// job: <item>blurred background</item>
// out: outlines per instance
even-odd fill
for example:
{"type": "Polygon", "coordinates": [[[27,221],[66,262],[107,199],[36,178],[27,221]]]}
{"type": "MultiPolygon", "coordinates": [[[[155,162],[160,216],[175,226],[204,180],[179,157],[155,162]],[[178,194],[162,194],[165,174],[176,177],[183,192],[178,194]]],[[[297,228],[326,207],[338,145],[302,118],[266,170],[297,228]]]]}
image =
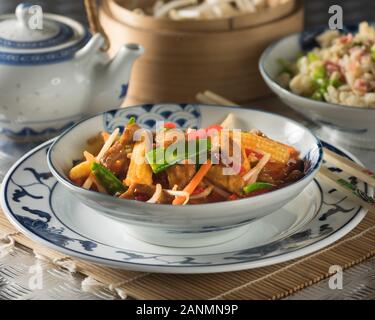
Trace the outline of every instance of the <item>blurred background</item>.
{"type": "MultiPolygon", "coordinates": [[[[305,0],[305,27],[313,27],[319,25],[326,24],[329,18],[328,9],[330,6],[335,4],[343,7],[344,13],[344,23],[348,24],[358,22],[362,20],[372,21],[375,10],[375,0],[305,0]]],[[[43,6],[44,11],[66,15],[83,23],[86,23],[86,19],[83,4],[83,0],[35,0],[30,2],[43,6]]],[[[13,12],[17,4],[26,1],[16,0],[0,0],[0,14],[9,13],[13,12]]]]}

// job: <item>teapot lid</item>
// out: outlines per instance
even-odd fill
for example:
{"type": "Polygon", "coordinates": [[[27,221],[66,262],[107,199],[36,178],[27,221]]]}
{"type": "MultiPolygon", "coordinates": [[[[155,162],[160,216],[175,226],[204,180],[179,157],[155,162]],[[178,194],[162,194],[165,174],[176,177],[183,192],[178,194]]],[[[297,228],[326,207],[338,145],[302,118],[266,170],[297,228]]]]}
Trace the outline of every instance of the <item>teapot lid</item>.
{"type": "Polygon", "coordinates": [[[39,61],[40,63],[49,62],[55,62],[53,53],[58,51],[63,55],[65,59],[70,55],[81,48],[87,42],[90,37],[89,32],[79,23],[71,19],[58,15],[43,13],[40,6],[34,6],[29,4],[21,3],[16,8],[15,15],[6,15],[0,16],[0,63],[6,62],[12,64],[28,64],[26,60],[33,57],[33,64],[39,61]],[[44,58],[38,59],[37,56],[43,56],[42,53],[48,53],[47,62],[44,58]]]}

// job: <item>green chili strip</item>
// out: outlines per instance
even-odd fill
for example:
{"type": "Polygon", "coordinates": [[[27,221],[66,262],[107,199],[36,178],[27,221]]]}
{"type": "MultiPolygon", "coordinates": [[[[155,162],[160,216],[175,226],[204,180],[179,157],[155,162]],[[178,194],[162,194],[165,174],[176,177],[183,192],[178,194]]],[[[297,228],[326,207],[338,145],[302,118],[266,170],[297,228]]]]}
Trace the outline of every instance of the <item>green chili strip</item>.
{"type": "Polygon", "coordinates": [[[274,185],[269,183],[261,182],[257,182],[250,184],[244,187],[243,190],[246,194],[251,192],[259,190],[268,189],[274,187],[274,185]]]}
{"type": "Polygon", "coordinates": [[[136,123],[136,121],[135,117],[131,117],[128,122],[127,125],[131,125],[136,123]]]}
{"type": "Polygon", "coordinates": [[[200,156],[208,155],[208,152],[211,148],[211,143],[210,139],[196,139],[198,140],[184,141],[186,140],[179,141],[171,145],[166,149],[160,147],[153,149],[146,153],[146,159],[155,174],[160,172],[175,164],[176,164],[186,159],[192,160],[196,164],[201,162],[199,160],[200,156]],[[192,149],[187,147],[194,142],[196,147],[192,149]],[[184,148],[185,152],[181,154],[178,154],[177,150],[179,150],[184,148]],[[167,152],[168,148],[172,148],[177,152],[167,152]]]}
{"type": "Polygon", "coordinates": [[[98,163],[94,162],[91,166],[91,170],[100,184],[106,189],[109,194],[113,195],[117,193],[122,193],[126,191],[127,189],[122,183],[112,172],[102,165],[98,163]]]}

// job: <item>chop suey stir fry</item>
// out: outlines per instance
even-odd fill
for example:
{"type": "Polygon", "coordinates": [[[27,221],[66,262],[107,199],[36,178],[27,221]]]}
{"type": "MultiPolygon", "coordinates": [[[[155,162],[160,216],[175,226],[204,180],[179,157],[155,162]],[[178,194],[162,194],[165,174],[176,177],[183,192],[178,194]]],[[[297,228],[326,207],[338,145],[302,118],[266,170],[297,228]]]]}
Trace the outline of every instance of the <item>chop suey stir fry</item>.
{"type": "Polygon", "coordinates": [[[88,141],[88,147],[83,153],[84,159],[70,170],[69,177],[73,183],[84,188],[121,198],[141,201],[150,203],[182,205],[234,200],[263,194],[295,182],[303,176],[304,164],[299,158],[299,152],[292,147],[270,139],[257,130],[245,131],[234,130],[230,125],[233,115],[229,114],[226,120],[220,125],[215,125],[202,129],[188,129],[184,131],[177,129],[175,123],[164,123],[163,129],[150,133],[149,138],[137,134],[143,131],[133,118],[127,123],[121,135],[119,129],[114,130],[112,134],[103,131],[88,141]]]}

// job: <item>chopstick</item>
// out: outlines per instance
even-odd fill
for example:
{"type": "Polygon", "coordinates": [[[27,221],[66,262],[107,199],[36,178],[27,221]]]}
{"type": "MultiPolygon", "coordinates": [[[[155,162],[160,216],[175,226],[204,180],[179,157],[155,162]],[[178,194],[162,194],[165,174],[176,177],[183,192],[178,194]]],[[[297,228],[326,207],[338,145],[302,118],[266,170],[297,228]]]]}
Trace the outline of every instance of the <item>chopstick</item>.
{"type": "Polygon", "coordinates": [[[318,172],[317,176],[322,179],[328,183],[337,190],[344,194],[348,198],[354,202],[369,210],[375,210],[375,202],[374,197],[368,196],[364,191],[360,190],[354,185],[342,178],[338,175],[332,172],[326,167],[322,166],[318,172]]]}
{"type": "Polygon", "coordinates": [[[199,102],[211,104],[218,104],[228,106],[241,106],[211,91],[207,90],[202,93],[203,92],[199,92],[196,96],[196,98],[199,102]]]}
{"type": "MultiPolygon", "coordinates": [[[[332,172],[326,167],[322,166],[318,172],[318,176],[342,193],[354,202],[369,210],[375,210],[375,202],[374,197],[369,196],[364,192],[360,190],[354,185],[332,172]]],[[[352,161],[337,154],[326,148],[323,148],[323,159],[333,164],[348,174],[356,177],[370,185],[375,187],[375,173],[368,169],[352,161]]],[[[197,93],[196,98],[199,102],[211,104],[218,104],[228,106],[239,106],[239,105],[219,95],[208,90],[197,93]]]]}
{"type": "Polygon", "coordinates": [[[329,162],[335,165],[347,173],[356,177],[374,187],[375,187],[375,173],[346,158],[341,156],[330,150],[326,148],[323,148],[324,154],[324,159],[329,162]]]}

